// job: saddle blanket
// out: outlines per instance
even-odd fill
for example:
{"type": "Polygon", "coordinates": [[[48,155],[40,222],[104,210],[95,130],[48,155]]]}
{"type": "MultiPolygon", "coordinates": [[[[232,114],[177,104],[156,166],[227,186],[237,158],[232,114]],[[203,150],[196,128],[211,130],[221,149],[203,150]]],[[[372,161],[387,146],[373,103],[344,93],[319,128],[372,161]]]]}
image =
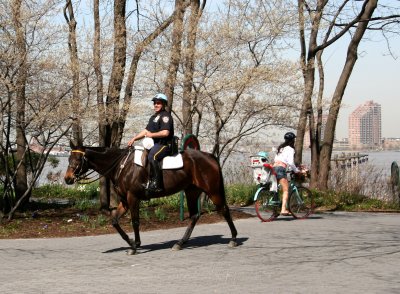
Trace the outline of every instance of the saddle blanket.
{"type": "MultiPolygon", "coordinates": [[[[178,169],[183,167],[183,161],[182,156],[180,153],[174,156],[169,156],[165,157],[162,161],[162,169],[178,169]]],[[[143,166],[142,158],[143,150],[142,148],[138,148],[138,146],[135,146],[134,161],[134,163],[140,166],[143,166]]]]}

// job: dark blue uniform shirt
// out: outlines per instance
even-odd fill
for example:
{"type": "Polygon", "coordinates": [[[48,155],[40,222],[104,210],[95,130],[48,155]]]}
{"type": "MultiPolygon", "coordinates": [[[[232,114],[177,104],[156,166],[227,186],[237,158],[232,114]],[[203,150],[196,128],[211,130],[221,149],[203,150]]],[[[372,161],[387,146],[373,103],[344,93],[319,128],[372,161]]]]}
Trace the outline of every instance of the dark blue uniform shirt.
{"type": "Polygon", "coordinates": [[[162,112],[156,113],[150,117],[149,121],[145,129],[153,133],[156,132],[163,130],[169,130],[169,134],[168,137],[162,138],[153,138],[155,143],[162,144],[160,145],[165,145],[169,142],[171,142],[171,140],[174,136],[174,125],[173,120],[171,114],[167,111],[163,110],[162,112]]]}

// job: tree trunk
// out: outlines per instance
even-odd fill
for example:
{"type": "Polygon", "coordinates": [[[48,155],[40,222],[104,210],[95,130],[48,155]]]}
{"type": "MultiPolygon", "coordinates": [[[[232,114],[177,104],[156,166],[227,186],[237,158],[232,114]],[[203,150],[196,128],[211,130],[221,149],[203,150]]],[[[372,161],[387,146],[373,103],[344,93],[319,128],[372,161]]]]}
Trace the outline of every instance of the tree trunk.
{"type": "Polygon", "coordinates": [[[118,130],[119,122],[119,103],[126,62],[126,24],[125,20],[126,8],[126,0],[122,1],[114,1],[114,41],[113,64],[108,88],[106,101],[107,123],[105,143],[109,147],[119,147],[119,143],[120,143],[118,130]]]}
{"type": "MultiPolygon", "coordinates": [[[[94,51],[93,53],[94,69],[96,77],[96,89],[98,116],[99,140],[99,146],[102,147],[106,146],[106,118],[105,107],[103,97],[103,77],[101,67],[101,63],[100,46],[101,42],[100,37],[100,29],[99,4],[99,0],[94,0],[94,45],[93,43],[94,51]]],[[[100,209],[104,210],[108,210],[110,201],[110,181],[104,177],[101,177],[99,181],[100,195],[100,209]]]]}
{"type": "Polygon", "coordinates": [[[68,44],[70,54],[72,77],[73,75],[73,85],[72,110],[73,114],[72,131],[72,140],[75,145],[82,145],[83,141],[82,130],[80,118],[81,114],[80,108],[81,108],[80,98],[79,83],[80,70],[79,63],[76,36],[76,27],[77,23],[74,16],[74,12],[71,0],[66,0],[66,4],[64,8],[64,16],[68,25],[69,29],[68,44]]]}
{"type": "Polygon", "coordinates": [[[334,136],[336,124],[343,96],[349,79],[357,59],[357,53],[358,47],[367,28],[370,19],[377,6],[377,0],[369,0],[361,17],[356,30],[349,44],[345,64],[341,74],[333,96],[329,111],[328,119],[325,128],[324,138],[321,151],[320,165],[319,186],[320,189],[327,189],[329,176],[330,162],[333,146],[334,136]]]}
{"type": "Polygon", "coordinates": [[[322,118],[323,112],[322,105],[322,101],[324,89],[324,73],[322,59],[322,50],[316,54],[318,67],[319,81],[319,85],[317,103],[317,120],[314,128],[314,117],[310,115],[309,126],[310,124],[310,144],[312,160],[311,167],[311,176],[310,187],[313,188],[317,187],[320,168],[319,164],[320,156],[321,128],[322,130],[322,118]]]}
{"type": "Polygon", "coordinates": [[[192,103],[192,93],[193,83],[194,67],[194,63],[196,48],[196,38],[199,19],[200,19],[205,4],[203,1],[203,6],[200,11],[199,6],[200,0],[191,0],[191,13],[189,21],[189,27],[187,39],[187,43],[186,54],[184,62],[184,73],[183,90],[182,113],[183,132],[183,136],[193,133],[193,123],[192,118],[193,114],[192,103]]]}
{"type": "MultiPolygon", "coordinates": [[[[312,121],[314,124],[314,117],[312,103],[312,97],[314,89],[315,77],[315,58],[318,51],[316,49],[320,22],[323,14],[323,10],[328,0],[317,0],[317,7],[315,11],[312,15],[312,24],[307,54],[306,58],[306,51],[304,29],[304,7],[305,5],[304,0],[299,0],[298,5],[300,30],[301,60],[305,88],[304,89],[304,96],[297,129],[297,136],[295,146],[296,153],[295,154],[295,163],[298,164],[302,163],[302,156],[304,140],[307,124],[307,117],[312,116],[312,121]]],[[[310,131],[313,132],[312,126],[310,126],[310,131]]]]}
{"type": "Polygon", "coordinates": [[[174,90],[175,86],[177,73],[181,57],[181,47],[183,32],[183,21],[184,13],[185,9],[183,4],[183,0],[175,0],[175,7],[176,15],[175,15],[173,31],[172,36],[172,44],[170,60],[169,66],[165,83],[165,88],[164,93],[168,98],[168,106],[170,111],[172,110],[174,90]]]}
{"type": "MultiPolygon", "coordinates": [[[[27,181],[27,174],[25,156],[27,149],[27,145],[25,133],[25,93],[27,78],[27,54],[25,32],[22,24],[21,13],[22,0],[15,0],[12,5],[13,23],[16,34],[16,44],[18,57],[20,66],[17,74],[15,96],[16,94],[16,135],[17,153],[16,151],[17,166],[15,182],[15,186],[16,200],[19,200],[24,194],[28,188],[27,181]]],[[[24,199],[29,200],[29,196],[24,199]]]]}

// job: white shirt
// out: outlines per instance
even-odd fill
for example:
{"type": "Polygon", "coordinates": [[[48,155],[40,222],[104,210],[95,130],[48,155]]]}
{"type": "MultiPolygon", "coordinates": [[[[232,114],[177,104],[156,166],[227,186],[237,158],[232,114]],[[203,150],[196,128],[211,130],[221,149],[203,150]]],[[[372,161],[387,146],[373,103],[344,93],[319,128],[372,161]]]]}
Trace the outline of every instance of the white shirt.
{"type": "Polygon", "coordinates": [[[288,166],[293,172],[299,172],[298,168],[295,166],[294,161],[294,155],[295,151],[292,147],[288,146],[282,148],[278,154],[276,155],[274,160],[275,162],[278,161],[282,162],[288,166]]]}

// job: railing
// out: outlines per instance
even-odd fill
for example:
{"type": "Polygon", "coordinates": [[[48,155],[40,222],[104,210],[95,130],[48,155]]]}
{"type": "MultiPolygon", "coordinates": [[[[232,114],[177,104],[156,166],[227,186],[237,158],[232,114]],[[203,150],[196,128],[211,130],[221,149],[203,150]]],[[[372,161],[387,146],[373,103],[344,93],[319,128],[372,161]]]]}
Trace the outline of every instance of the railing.
{"type": "Polygon", "coordinates": [[[352,153],[347,153],[343,152],[339,154],[335,154],[331,160],[332,164],[331,165],[332,170],[331,177],[331,184],[335,190],[340,190],[342,189],[350,191],[354,189],[360,185],[363,181],[363,177],[361,171],[361,166],[368,162],[368,154],[352,153]]]}
{"type": "Polygon", "coordinates": [[[360,164],[368,162],[368,154],[352,153],[344,153],[344,152],[340,154],[335,154],[331,160],[335,163],[335,167],[344,169],[347,168],[352,168],[356,167],[360,164]]]}

